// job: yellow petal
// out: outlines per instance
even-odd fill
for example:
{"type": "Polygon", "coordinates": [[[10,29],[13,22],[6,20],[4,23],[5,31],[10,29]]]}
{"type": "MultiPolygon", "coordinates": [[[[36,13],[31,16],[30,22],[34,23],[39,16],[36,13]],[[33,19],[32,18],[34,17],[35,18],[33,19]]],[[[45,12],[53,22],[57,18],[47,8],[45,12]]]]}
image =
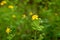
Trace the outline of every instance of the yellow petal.
{"type": "Polygon", "coordinates": [[[26,18],[26,15],[24,13],[23,18],[26,18]]]}
{"type": "Polygon", "coordinates": [[[32,18],[32,20],[38,19],[38,15],[33,15],[32,18]]]}
{"type": "Polygon", "coordinates": [[[31,15],[34,13],[30,12],[30,16],[31,15]]]}
{"type": "Polygon", "coordinates": [[[7,27],[6,32],[8,35],[11,31],[10,28],[7,27]]]}
{"type": "Polygon", "coordinates": [[[6,1],[2,1],[2,3],[6,4],[7,2],[6,1]]]}
{"type": "Polygon", "coordinates": [[[4,3],[0,3],[0,5],[4,5],[4,3]]]}
{"type": "Polygon", "coordinates": [[[15,8],[11,5],[10,5],[7,7],[12,9],[15,8]]]}
{"type": "Polygon", "coordinates": [[[12,15],[13,18],[16,18],[16,15],[12,15]]]}

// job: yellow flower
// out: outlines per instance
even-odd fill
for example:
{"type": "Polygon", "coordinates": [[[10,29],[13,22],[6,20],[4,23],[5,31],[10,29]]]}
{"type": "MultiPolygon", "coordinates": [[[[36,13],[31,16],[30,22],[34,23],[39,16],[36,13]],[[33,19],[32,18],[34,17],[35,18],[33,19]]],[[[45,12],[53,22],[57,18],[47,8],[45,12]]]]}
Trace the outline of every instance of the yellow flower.
{"type": "Polygon", "coordinates": [[[11,31],[11,29],[7,27],[6,32],[8,35],[11,31]]]}
{"type": "Polygon", "coordinates": [[[0,4],[1,5],[3,5],[7,3],[6,1],[2,1],[0,4]]]}
{"type": "Polygon", "coordinates": [[[13,18],[16,18],[16,15],[12,15],[13,18]]]}
{"type": "Polygon", "coordinates": [[[6,1],[2,1],[0,4],[1,5],[3,5],[7,3],[6,1]]]}
{"type": "Polygon", "coordinates": [[[7,7],[12,9],[15,8],[11,5],[10,5],[7,7]]]}
{"type": "Polygon", "coordinates": [[[33,15],[32,18],[32,20],[38,19],[38,15],[33,15]]]}
{"type": "Polygon", "coordinates": [[[30,12],[30,16],[31,15],[34,13],[30,12]]]}
{"type": "Polygon", "coordinates": [[[26,17],[25,13],[23,16],[22,14],[23,18],[27,18],[26,17]]]}
{"type": "Polygon", "coordinates": [[[6,1],[2,1],[2,3],[6,4],[7,2],[6,1]]]}
{"type": "Polygon", "coordinates": [[[0,5],[4,5],[4,3],[0,3],[0,5]]]}

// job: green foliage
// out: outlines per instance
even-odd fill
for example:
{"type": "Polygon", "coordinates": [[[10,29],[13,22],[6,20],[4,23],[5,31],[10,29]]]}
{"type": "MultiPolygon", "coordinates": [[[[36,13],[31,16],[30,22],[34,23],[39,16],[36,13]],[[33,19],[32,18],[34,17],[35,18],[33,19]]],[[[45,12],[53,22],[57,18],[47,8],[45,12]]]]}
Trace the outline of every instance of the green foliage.
{"type": "Polygon", "coordinates": [[[0,0],[0,40],[60,40],[60,39],[57,38],[60,38],[60,0],[0,0]],[[34,19],[36,20],[31,20],[34,19]]]}

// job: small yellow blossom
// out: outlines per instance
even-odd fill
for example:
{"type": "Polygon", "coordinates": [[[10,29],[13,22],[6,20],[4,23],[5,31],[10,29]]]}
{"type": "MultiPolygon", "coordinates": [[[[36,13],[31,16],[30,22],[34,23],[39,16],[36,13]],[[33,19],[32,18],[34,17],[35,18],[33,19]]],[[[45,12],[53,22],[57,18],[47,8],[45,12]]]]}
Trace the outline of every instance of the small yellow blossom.
{"type": "Polygon", "coordinates": [[[7,2],[6,1],[2,1],[2,3],[6,4],[7,2]]]}
{"type": "Polygon", "coordinates": [[[31,15],[34,13],[30,12],[30,16],[31,15]]]}
{"type": "Polygon", "coordinates": [[[2,1],[0,4],[1,5],[3,5],[7,3],[6,1],[2,1]]]}
{"type": "Polygon", "coordinates": [[[24,13],[23,18],[26,18],[26,15],[24,13]]]}
{"type": "Polygon", "coordinates": [[[12,15],[13,18],[16,18],[16,15],[12,15]]]}
{"type": "Polygon", "coordinates": [[[12,9],[15,8],[11,5],[10,5],[7,7],[12,9]]]}
{"type": "Polygon", "coordinates": [[[32,20],[38,19],[38,15],[33,15],[32,18],[32,20]]]}
{"type": "Polygon", "coordinates": [[[8,35],[11,31],[11,29],[7,27],[6,32],[8,35]]]}
{"type": "Polygon", "coordinates": [[[0,3],[0,5],[4,5],[4,3],[0,3]]]}

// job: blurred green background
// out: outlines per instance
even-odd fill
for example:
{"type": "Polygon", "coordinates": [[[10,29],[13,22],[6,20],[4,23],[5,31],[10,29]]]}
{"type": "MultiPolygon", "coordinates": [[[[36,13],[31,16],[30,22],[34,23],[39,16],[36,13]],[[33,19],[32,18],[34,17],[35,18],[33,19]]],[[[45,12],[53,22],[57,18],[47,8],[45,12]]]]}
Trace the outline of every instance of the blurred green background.
{"type": "Polygon", "coordinates": [[[0,0],[0,40],[60,40],[60,0],[0,0]]]}

